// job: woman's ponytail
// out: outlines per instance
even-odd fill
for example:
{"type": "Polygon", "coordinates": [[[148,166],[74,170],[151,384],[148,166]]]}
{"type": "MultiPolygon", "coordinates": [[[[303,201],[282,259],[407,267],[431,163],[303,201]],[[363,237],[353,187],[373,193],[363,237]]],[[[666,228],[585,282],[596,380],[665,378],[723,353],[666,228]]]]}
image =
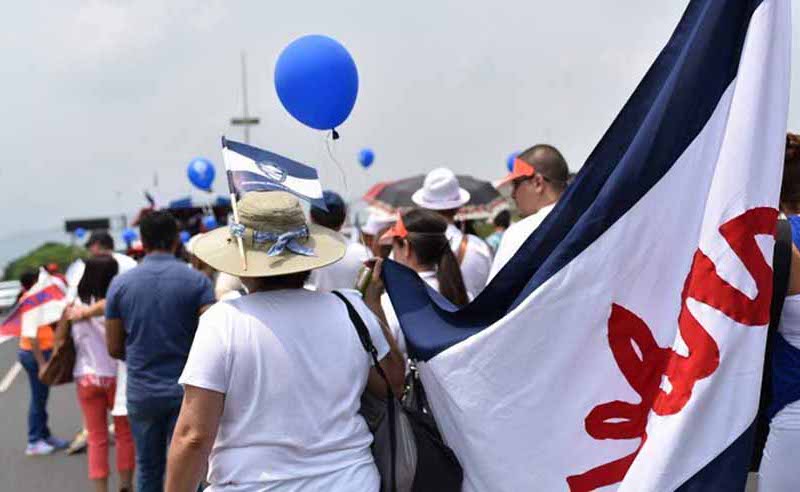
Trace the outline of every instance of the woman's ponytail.
{"type": "Polygon", "coordinates": [[[460,266],[448,242],[443,249],[444,250],[439,259],[436,274],[440,293],[454,304],[458,306],[466,305],[469,301],[468,295],[464,284],[460,266]]]}

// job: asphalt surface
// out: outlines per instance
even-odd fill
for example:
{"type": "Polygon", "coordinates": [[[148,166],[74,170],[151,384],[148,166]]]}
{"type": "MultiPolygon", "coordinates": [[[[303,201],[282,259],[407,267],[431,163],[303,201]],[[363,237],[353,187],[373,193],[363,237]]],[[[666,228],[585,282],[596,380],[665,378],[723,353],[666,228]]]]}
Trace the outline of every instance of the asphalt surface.
{"type": "MultiPolygon", "coordinates": [[[[24,455],[27,428],[26,419],[29,394],[27,375],[22,370],[7,391],[0,393],[0,492],[82,492],[91,490],[87,475],[86,454],[68,456],[62,452],[42,457],[28,457],[24,455]]],[[[51,389],[48,407],[50,428],[53,434],[70,440],[81,427],[81,416],[73,384],[51,389]]],[[[0,344],[0,379],[11,368],[16,360],[16,339],[0,344]]],[[[113,446],[109,461],[112,467],[109,491],[115,491],[117,484],[113,469],[113,446]]],[[[756,492],[755,481],[751,475],[746,492],[756,492]]]]}
{"type": "MultiPolygon", "coordinates": [[[[87,475],[87,454],[68,456],[63,452],[41,457],[27,457],[24,453],[27,442],[27,411],[29,395],[27,375],[22,370],[7,391],[0,393],[0,492],[83,492],[91,490],[87,475]]],[[[52,388],[48,406],[50,428],[53,434],[70,440],[81,427],[81,416],[73,384],[52,388]]],[[[11,368],[16,360],[16,339],[0,344],[0,379],[11,368]]],[[[110,491],[116,490],[116,480],[112,472],[110,491]]],[[[114,461],[112,448],[110,462],[113,468],[114,461]]]]}

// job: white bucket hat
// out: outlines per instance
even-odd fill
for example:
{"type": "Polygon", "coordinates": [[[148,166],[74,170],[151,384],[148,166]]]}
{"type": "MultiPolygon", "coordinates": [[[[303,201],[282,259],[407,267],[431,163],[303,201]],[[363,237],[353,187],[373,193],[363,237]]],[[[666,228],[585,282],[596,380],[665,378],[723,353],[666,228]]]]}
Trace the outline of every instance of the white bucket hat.
{"type": "Polygon", "coordinates": [[[429,172],[426,176],[422,188],[416,191],[412,196],[412,201],[420,207],[431,210],[446,210],[457,209],[469,202],[470,198],[470,193],[466,190],[460,187],[457,176],[450,169],[446,168],[438,168],[429,172]]]}

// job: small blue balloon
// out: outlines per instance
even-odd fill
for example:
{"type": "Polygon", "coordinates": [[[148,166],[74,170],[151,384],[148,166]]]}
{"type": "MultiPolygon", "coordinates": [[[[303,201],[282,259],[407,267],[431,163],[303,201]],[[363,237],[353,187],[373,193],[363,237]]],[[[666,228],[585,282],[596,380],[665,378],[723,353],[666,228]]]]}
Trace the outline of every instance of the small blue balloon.
{"type": "Polygon", "coordinates": [[[218,224],[215,216],[211,215],[207,216],[205,216],[202,221],[203,226],[207,230],[211,230],[217,228],[218,224]]]}
{"type": "Polygon", "coordinates": [[[203,158],[194,158],[189,164],[187,170],[187,175],[191,183],[198,188],[205,191],[211,191],[211,186],[215,177],[215,169],[213,164],[210,160],[203,158]]]}
{"type": "Polygon", "coordinates": [[[512,152],[507,158],[507,168],[509,172],[513,172],[514,162],[518,156],[519,156],[520,152],[512,152]]]}
{"type": "Polygon", "coordinates": [[[129,244],[136,240],[138,236],[135,230],[131,228],[127,228],[123,230],[122,235],[123,240],[128,244],[129,244]]]}
{"type": "Polygon", "coordinates": [[[289,113],[302,123],[314,129],[323,130],[334,129],[345,121],[352,110],[356,100],[358,91],[358,75],[355,63],[348,51],[336,40],[320,35],[307,35],[292,42],[282,51],[275,66],[274,79],[275,87],[281,103],[289,113]]]}
{"type": "Polygon", "coordinates": [[[74,230],[74,234],[78,239],[82,239],[85,237],[87,230],[81,227],[80,227],[74,230]]]}
{"type": "Polygon", "coordinates": [[[182,244],[183,244],[187,243],[190,239],[191,238],[191,234],[187,231],[186,232],[185,230],[180,232],[180,239],[182,244]]]}
{"type": "Polygon", "coordinates": [[[373,151],[369,148],[365,148],[360,151],[358,157],[359,163],[365,168],[369,168],[374,161],[375,156],[373,151]]]}

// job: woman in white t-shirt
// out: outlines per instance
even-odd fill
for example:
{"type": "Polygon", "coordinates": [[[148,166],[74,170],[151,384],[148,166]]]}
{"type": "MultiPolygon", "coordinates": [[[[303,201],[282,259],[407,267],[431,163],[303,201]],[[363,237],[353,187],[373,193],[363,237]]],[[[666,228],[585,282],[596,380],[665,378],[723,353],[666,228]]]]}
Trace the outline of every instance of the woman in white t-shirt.
{"type": "MultiPolygon", "coordinates": [[[[412,209],[401,216],[398,220],[383,236],[380,241],[391,241],[393,259],[417,272],[420,277],[431,287],[457,306],[467,305],[469,299],[460,268],[446,236],[448,224],[439,214],[425,209],[412,209]]],[[[380,292],[379,302],[370,302],[370,292],[366,295],[368,304],[380,307],[375,311],[378,316],[383,316],[402,353],[407,354],[405,339],[400,328],[400,324],[388,294],[383,290],[381,284],[373,284],[374,288],[371,292],[380,292]]],[[[373,279],[378,279],[379,275],[373,275],[373,279]]]]}
{"type": "MultiPolygon", "coordinates": [[[[372,436],[359,412],[361,395],[367,386],[378,394],[386,392],[350,321],[345,304],[334,295],[302,289],[310,271],[341,259],[345,248],[341,235],[323,227],[307,223],[297,199],[284,192],[251,192],[239,202],[240,224],[208,233],[195,244],[195,254],[217,270],[240,276],[250,293],[238,299],[215,304],[202,317],[180,382],[186,391],[169,452],[166,490],[172,492],[195,490],[208,461],[208,480],[211,492],[302,491],[329,491],[378,492],[380,479],[370,451],[372,436]],[[246,269],[238,250],[239,239],[245,249],[246,269]]],[[[369,328],[382,365],[396,388],[403,387],[403,360],[389,334],[385,332],[355,291],[346,294],[369,328]]]]}

